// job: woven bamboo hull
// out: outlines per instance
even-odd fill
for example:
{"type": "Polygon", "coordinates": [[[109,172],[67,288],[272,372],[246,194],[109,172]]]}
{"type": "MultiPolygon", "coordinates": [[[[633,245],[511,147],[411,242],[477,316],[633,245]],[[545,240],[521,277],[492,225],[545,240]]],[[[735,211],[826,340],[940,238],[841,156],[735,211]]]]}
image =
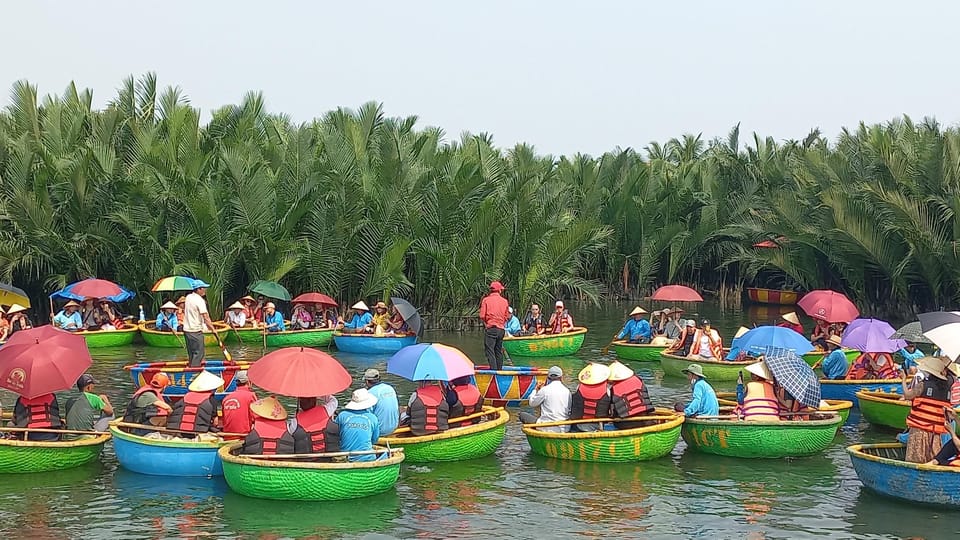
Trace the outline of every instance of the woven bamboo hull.
{"type": "Polygon", "coordinates": [[[884,496],[919,503],[955,507],[960,507],[960,467],[928,465],[904,462],[905,446],[894,443],[876,444],[854,445],[847,448],[855,472],[865,487],[884,496]]]}
{"type": "Polygon", "coordinates": [[[443,461],[457,461],[474,459],[492,454],[501,444],[505,435],[505,429],[509,416],[506,410],[484,407],[485,412],[494,415],[494,419],[470,426],[452,429],[442,433],[424,436],[402,436],[380,437],[378,444],[396,448],[403,448],[408,463],[425,463],[443,461]]]}
{"type": "Polygon", "coordinates": [[[883,380],[833,380],[821,379],[821,399],[828,400],[826,399],[853,401],[854,407],[859,408],[859,401],[856,395],[860,390],[881,391],[891,393],[902,393],[902,381],[897,379],[883,380]]]}
{"type": "MultiPolygon", "coordinates": [[[[844,424],[848,419],[853,406],[852,401],[838,400],[823,400],[827,402],[827,407],[816,409],[822,412],[835,412],[840,415],[844,424]]],[[[736,394],[732,392],[718,392],[717,395],[719,403],[721,407],[733,407],[737,405],[736,398],[736,394]]]]}
{"type": "Polygon", "coordinates": [[[403,452],[397,452],[386,459],[369,462],[326,463],[265,460],[256,460],[233,454],[242,443],[235,443],[219,449],[219,456],[222,461],[224,477],[231,490],[245,496],[264,499],[308,501],[327,501],[353,499],[369,496],[389,490],[395,485],[399,477],[400,465],[404,458],[403,452]]]}
{"type": "Polygon", "coordinates": [[[716,420],[687,418],[682,427],[682,437],[691,448],[707,453],[731,457],[752,458],[770,458],[799,457],[817,454],[823,451],[831,444],[842,421],[839,415],[831,415],[821,420],[764,422],[751,422],[732,420],[716,420]]]}
{"type": "Polygon", "coordinates": [[[902,430],[906,429],[906,420],[911,408],[910,402],[903,400],[901,395],[883,392],[867,391],[856,392],[862,416],[872,424],[902,430]]]}
{"type": "Polygon", "coordinates": [[[582,346],[587,329],[582,327],[578,327],[569,332],[556,335],[551,334],[536,336],[510,337],[503,340],[503,347],[509,355],[523,357],[555,357],[575,354],[582,346]]]}
{"type": "Polygon", "coordinates": [[[236,373],[249,368],[251,364],[247,362],[226,363],[222,361],[212,361],[205,361],[201,367],[188,367],[186,362],[152,362],[140,363],[124,366],[125,370],[129,371],[136,389],[149,383],[155,374],[164,373],[170,378],[171,384],[163,390],[164,397],[176,399],[188,393],[188,387],[194,377],[204,370],[208,371],[219,376],[224,380],[224,384],[216,391],[217,395],[231,392],[236,389],[236,373]]]}
{"type": "MultiPolygon", "coordinates": [[[[147,345],[160,348],[185,348],[185,338],[182,332],[178,332],[175,336],[172,332],[163,332],[148,328],[152,323],[140,323],[139,328],[140,334],[147,345]]],[[[213,347],[218,345],[217,338],[215,334],[211,332],[204,332],[204,343],[205,347],[213,347]]],[[[226,337],[227,327],[219,322],[213,324],[221,338],[226,337]]]]}
{"type": "Polygon", "coordinates": [[[111,433],[114,439],[114,451],[120,466],[128,470],[142,474],[162,476],[203,477],[223,475],[222,463],[217,452],[224,442],[212,442],[164,441],[137,436],[126,432],[115,426],[111,426],[111,433]]]}
{"type": "Polygon", "coordinates": [[[792,305],[796,304],[799,298],[799,293],[787,290],[776,290],[760,288],[748,288],[746,289],[749,300],[754,303],[780,305],[792,305]]]}
{"type": "Polygon", "coordinates": [[[105,444],[110,438],[110,434],[105,434],[96,437],[71,441],[41,442],[28,441],[0,440],[0,473],[31,473],[46,472],[67,469],[80,466],[94,461],[98,459],[105,444]]]}
{"type": "Polygon", "coordinates": [[[138,333],[138,329],[135,325],[130,327],[117,330],[102,330],[77,332],[77,334],[83,336],[86,342],[88,348],[100,348],[126,346],[131,344],[138,333]]]}
{"type": "Polygon", "coordinates": [[[667,346],[643,344],[630,344],[623,342],[614,342],[612,348],[619,359],[643,362],[656,362],[660,361],[660,355],[666,348],[667,346]]]}
{"type": "Polygon", "coordinates": [[[710,382],[721,381],[737,381],[739,372],[757,361],[753,360],[744,362],[722,361],[707,361],[662,353],[660,354],[661,367],[666,375],[678,377],[687,377],[681,372],[691,364],[695,363],[701,366],[706,379],[710,382]]]}
{"type": "Polygon", "coordinates": [[[556,433],[538,430],[535,423],[524,425],[523,431],[534,454],[565,460],[593,462],[632,462],[652,460],[665,456],[673,450],[681,434],[681,426],[684,421],[683,415],[664,410],[658,410],[657,414],[671,419],[658,425],[626,430],[556,433]]]}
{"type": "Polygon", "coordinates": [[[342,334],[334,332],[333,339],[336,346],[340,351],[358,354],[391,354],[396,352],[404,347],[416,344],[417,340],[417,336],[413,335],[405,336],[377,336],[366,334],[342,334]]]}
{"type": "MultiPolygon", "coordinates": [[[[232,343],[237,344],[241,342],[246,345],[261,345],[263,341],[263,333],[262,329],[249,327],[234,329],[228,329],[226,333],[220,334],[225,343],[232,343]]],[[[219,324],[223,321],[216,321],[215,324],[219,324]]]]}
{"type": "Polygon", "coordinates": [[[483,397],[485,405],[496,407],[517,407],[527,405],[530,396],[535,390],[537,385],[546,382],[547,370],[543,368],[531,367],[505,367],[500,371],[485,369],[487,366],[477,366],[474,377],[474,382],[483,397]]]}
{"type": "MultiPolygon", "coordinates": [[[[811,351],[801,356],[807,364],[811,366],[823,360],[827,353],[823,351],[811,351]]],[[[843,349],[844,354],[846,357],[848,365],[852,365],[856,358],[860,355],[860,351],[852,349],[843,349]]]]}
{"type": "Polygon", "coordinates": [[[320,347],[329,345],[332,340],[334,329],[324,329],[314,329],[267,333],[266,339],[268,347],[290,347],[294,346],[315,347],[320,347]]]}

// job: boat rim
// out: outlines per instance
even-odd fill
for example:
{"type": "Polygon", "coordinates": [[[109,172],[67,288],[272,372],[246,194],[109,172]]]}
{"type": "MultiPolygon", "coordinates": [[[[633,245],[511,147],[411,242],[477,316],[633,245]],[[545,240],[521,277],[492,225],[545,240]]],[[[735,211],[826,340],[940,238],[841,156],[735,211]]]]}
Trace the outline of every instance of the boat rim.
{"type": "Polygon", "coordinates": [[[71,332],[75,335],[85,336],[90,335],[125,333],[131,332],[139,330],[139,322],[138,324],[118,329],[110,330],[96,329],[98,330],[79,330],[71,332]]]}
{"type": "Polygon", "coordinates": [[[882,448],[887,449],[905,448],[905,445],[898,443],[881,443],[865,444],[864,443],[847,446],[846,451],[852,456],[862,459],[899,467],[932,472],[941,472],[960,473],[960,467],[956,467],[947,465],[931,465],[924,463],[914,463],[877,456],[864,452],[864,449],[882,448]]]}
{"type": "Polygon", "coordinates": [[[865,390],[858,390],[855,394],[858,400],[862,400],[887,403],[896,403],[909,406],[910,402],[904,399],[902,394],[899,394],[877,390],[865,390]]]}
{"type": "Polygon", "coordinates": [[[539,340],[562,337],[581,335],[588,333],[588,327],[575,327],[571,330],[557,335],[552,333],[528,336],[519,336],[503,337],[504,341],[520,341],[539,340]]]}
{"type": "Polygon", "coordinates": [[[40,448],[59,449],[102,445],[111,439],[111,432],[103,432],[91,438],[71,440],[67,441],[27,441],[11,439],[0,439],[0,446],[40,448]]]}
{"type": "Polygon", "coordinates": [[[167,448],[192,449],[203,449],[212,450],[234,441],[224,440],[216,442],[205,442],[183,441],[152,439],[123,431],[118,425],[110,424],[110,432],[115,438],[143,445],[167,448]]]}
{"type": "Polygon", "coordinates": [[[826,384],[902,384],[902,379],[861,379],[847,380],[823,379],[819,379],[821,385],[826,384]]]}
{"type": "Polygon", "coordinates": [[[405,444],[417,444],[460,437],[467,435],[471,435],[493,429],[506,424],[509,419],[509,414],[505,407],[500,407],[484,406],[480,413],[492,414],[497,413],[497,418],[476,424],[448,429],[443,432],[420,436],[412,436],[394,437],[393,435],[385,437],[381,437],[378,442],[382,442],[398,446],[402,448],[405,444]]]}
{"type": "MultiPolygon", "coordinates": [[[[621,430],[614,430],[610,431],[600,430],[592,432],[547,432],[537,428],[535,423],[523,425],[522,430],[525,435],[537,438],[570,440],[571,439],[616,439],[666,431],[680,426],[685,422],[684,414],[666,409],[657,409],[654,414],[663,416],[665,422],[653,425],[621,430]]],[[[563,424],[551,422],[551,427],[558,425],[571,425],[584,422],[576,421],[567,421],[567,424],[563,424]]],[[[596,420],[600,421],[616,422],[620,420],[613,418],[596,420]]]]}
{"type": "Polygon", "coordinates": [[[611,344],[616,347],[616,346],[636,348],[659,348],[664,349],[672,344],[657,345],[653,344],[629,343],[625,340],[616,340],[611,344]]]}
{"type": "MultiPolygon", "coordinates": [[[[159,330],[147,328],[146,325],[149,321],[139,322],[136,328],[137,329],[142,332],[161,335],[175,335],[171,332],[161,331],[159,330]]],[[[220,321],[213,321],[214,328],[214,332],[205,330],[201,333],[205,334],[221,334],[229,331],[229,326],[220,321]]],[[[184,333],[181,329],[176,335],[181,335],[184,333]]]]}
{"type": "Polygon", "coordinates": [[[706,360],[680,356],[664,352],[661,352],[660,355],[671,360],[681,360],[701,365],[720,366],[732,366],[745,367],[757,363],[759,360],[737,361],[715,360],[706,360]]]}
{"type": "MultiPolygon", "coordinates": [[[[131,371],[135,369],[144,369],[142,370],[155,369],[170,372],[183,372],[186,370],[193,370],[202,371],[208,367],[204,365],[194,367],[188,366],[188,361],[174,361],[170,362],[144,362],[126,365],[121,368],[127,371],[131,371]],[[158,364],[167,364],[165,365],[156,365],[158,364]]],[[[236,368],[241,371],[247,369],[254,363],[249,361],[236,361],[231,363],[227,363],[222,360],[214,360],[222,364],[218,366],[208,366],[212,368],[221,368],[225,370],[231,368],[236,368]]]]}
{"type": "Polygon", "coordinates": [[[809,413],[811,415],[816,415],[829,416],[829,418],[810,420],[787,420],[765,421],[749,421],[733,419],[700,419],[696,417],[687,417],[684,423],[688,425],[712,426],[714,425],[748,427],[773,427],[784,428],[805,427],[809,426],[818,427],[826,427],[835,424],[839,424],[843,422],[842,418],[836,410],[816,410],[809,413]]]}
{"type": "Polygon", "coordinates": [[[344,333],[339,330],[334,330],[333,337],[344,337],[355,338],[359,337],[366,338],[389,339],[398,339],[415,338],[417,334],[395,335],[381,335],[358,333],[344,333]]]}
{"type": "Polygon", "coordinates": [[[255,459],[231,453],[240,448],[243,443],[242,441],[231,441],[230,443],[222,446],[218,449],[218,454],[222,462],[226,463],[266,468],[300,469],[319,470],[350,470],[379,468],[397,465],[404,461],[405,455],[402,448],[391,448],[375,446],[373,450],[381,450],[389,455],[387,459],[370,461],[342,462],[307,462],[291,460],[277,460],[255,459]]]}

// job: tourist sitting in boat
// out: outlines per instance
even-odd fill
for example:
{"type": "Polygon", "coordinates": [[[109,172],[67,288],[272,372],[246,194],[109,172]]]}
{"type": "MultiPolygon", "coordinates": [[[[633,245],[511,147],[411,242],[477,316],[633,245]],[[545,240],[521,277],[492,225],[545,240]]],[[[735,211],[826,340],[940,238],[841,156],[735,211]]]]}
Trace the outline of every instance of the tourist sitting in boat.
{"type": "Polygon", "coordinates": [[[238,301],[230,305],[224,313],[224,322],[229,326],[233,328],[243,328],[247,323],[247,317],[244,306],[238,301]]]}
{"type": "Polygon", "coordinates": [[[6,312],[0,306],[0,341],[5,341],[10,333],[10,326],[8,321],[6,317],[6,312]]]}
{"type": "Polygon", "coordinates": [[[915,375],[918,369],[917,361],[925,355],[922,351],[917,348],[915,343],[907,341],[905,347],[900,349],[898,352],[902,358],[901,369],[905,375],[915,375]]]}
{"type": "Polygon", "coordinates": [[[188,386],[188,391],[181,400],[175,403],[169,416],[167,423],[168,430],[181,431],[185,435],[192,433],[205,433],[219,431],[219,416],[218,412],[219,406],[214,394],[216,390],[224,385],[224,379],[208,371],[204,370],[195,377],[188,386]]]}
{"type": "MultiPolygon", "coordinates": [[[[32,398],[26,398],[19,395],[14,405],[13,418],[13,426],[20,428],[56,430],[63,428],[57,396],[51,392],[32,398]]],[[[24,441],[56,441],[60,439],[60,434],[47,432],[27,432],[24,441]]]]}
{"type": "MultiPolygon", "coordinates": [[[[340,430],[340,450],[346,452],[368,452],[373,450],[373,446],[380,437],[379,419],[371,412],[371,408],[376,405],[378,399],[365,388],[359,388],[352,393],[351,399],[337,416],[335,421],[340,430]]],[[[354,462],[376,461],[377,457],[375,453],[360,455],[350,455],[348,460],[354,462]]]]}
{"type": "Polygon", "coordinates": [[[249,410],[253,417],[253,423],[249,433],[245,438],[240,450],[240,454],[251,455],[285,455],[297,453],[310,453],[310,444],[306,434],[302,428],[296,427],[291,430],[287,423],[287,412],[275,397],[270,396],[266,398],[255,401],[249,405],[249,410]]]}
{"type": "Polygon", "coordinates": [[[62,310],[56,314],[53,320],[54,326],[70,332],[82,330],[83,326],[82,318],[79,311],[80,304],[70,299],[64,306],[62,310]]]}
{"type": "Polygon", "coordinates": [[[677,412],[683,412],[686,417],[709,416],[714,416],[719,414],[719,403],[715,391],[708,383],[700,365],[696,364],[690,364],[683,372],[687,377],[692,389],[692,399],[690,403],[685,406],[681,403],[676,403],[674,407],[677,412]]]}
{"type": "Polygon", "coordinates": [[[253,325],[257,320],[255,314],[257,306],[257,301],[252,296],[246,295],[239,299],[238,301],[243,307],[243,312],[246,323],[253,325]]]}
{"type": "MultiPolygon", "coordinates": [[[[170,378],[165,373],[155,373],[148,384],[139,388],[133,395],[126,408],[122,422],[144,425],[165,426],[172,408],[162,397],[164,389],[171,384],[170,378]]],[[[145,435],[149,431],[141,430],[133,430],[136,435],[145,435]]]]}
{"type": "MultiPolygon", "coordinates": [[[[626,418],[646,415],[654,412],[655,408],[650,399],[647,387],[641,378],[635,374],[633,370],[618,361],[614,361],[610,366],[610,373],[608,380],[610,384],[611,418],[626,418]]],[[[652,425],[655,421],[645,420],[613,423],[617,429],[632,429],[652,425]]]]}
{"type": "Polygon", "coordinates": [[[177,306],[168,300],[167,302],[162,305],[156,319],[155,327],[157,331],[177,332],[180,328],[180,322],[177,316],[177,306]]]}
{"type": "Polygon", "coordinates": [[[175,302],[177,309],[176,315],[179,321],[185,321],[184,307],[185,309],[186,297],[181,295],[175,302]]]}
{"type": "Polygon", "coordinates": [[[324,310],[322,317],[316,317],[315,320],[317,327],[335,328],[343,328],[344,322],[338,312],[337,308],[333,307],[324,310]]]}
{"type": "Polygon", "coordinates": [[[574,327],[573,319],[568,310],[566,310],[562,301],[558,300],[555,304],[555,312],[552,314],[548,323],[550,329],[550,333],[555,334],[565,333],[571,331],[574,327]]]}
{"type": "MultiPolygon", "coordinates": [[[[608,382],[610,374],[610,368],[604,364],[590,363],[579,372],[578,377],[579,385],[572,395],[570,419],[574,420],[598,418],[609,418],[611,403],[608,382]]],[[[572,425],[572,431],[591,432],[600,429],[599,423],[582,423],[572,425]]]]}
{"type": "Polygon", "coordinates": [[[293,305],[290,321],[291,325],[291,330],[301,330],[310,328],[313,321],[313,316],[304,304],[298,303],[293,305]]]}
{"type": "Polygon", "coordinates": [[[377,327],[379,327],[381,332],[386,332],[389,328],[390,314],[389,316],[387,305],[381,301],[376,304],[374,308],[374,313],[372,316],[372,323],[375,332],[377,327]]]}
{"type": "Polygon", "coordinates": [[[247,371],[238,371],[235,376],[236,384],[236,389],[226,395],[223,399],[221,404],[223,415],[223,432],[246,434],[252,429],[253,420],[250,405],[259,399],[250,387],[247,371]]]}
{"type": "Polygon", "coordinates": [[[692,319],[688,319],[685,324],[682,331],[676,340],[663,351],[666,353],[684,357],[689,356],[696,337],[699,331],[696,327],[696,322],[692,319]]]}
{"type": "Polygon", "coordinates": [[[918,373],[913,377],[905,378],[902,384],[904,399],[911,400],[911,407],[906,420],[908,432],[905,460],[914,463],[926,463],[933,459],[940,452],[942,445],[941,436],[949,431],[946,427],[946,410],[951,409],[950,394],[955,376],[949,371],[950,359],[944,356],[934,357],[927,356],[918,359],[918,373]]]}
{"type": "Polygon", "coordinates": [[[896,379],[900,377],[899,372],[890,353],[880,352],[864,352],[859,355],[850,368],[846,376],[846,380],[896,379]]]}
{"type": "Polygon", "coordinates": [[[614,336],[616,340],[625,340],[629,343],[649,344],[652,338],[652,331],[650,323],[642,317],[647,312],[637,305],[630,313],[630,317],[625,324],[620,332],[614,336]]]}
{"type": "MultiPolygon", "coordinates": [[[[525,424],[561,422],[569,420],[572,400],[572,395],[569,389],[562,382],[563,370],[558,366],[552,366],[548,369],[546,383],[542,382],[537,385],[534,392],[529,396],[529,403],[531,407],[540,407],[540,417],[534,417],[531,413],[523,412],[519,414],[520,421],[525,424]]],[[[540,428],[542,431],[564,433],[569,431],[570,426],[564,425],[540,428]]]]}
{"type": "Polygon", "coordinates": [[[546,332],[547,326],[538,304],[532,304],[530,309],[522,323],[522,328],[519,335],[525,336],[536,335],[540,335],[546,332]]]}
{"type": "Polygon", "coordinates": [[[380,435],[384,437],[389,435],[395,431],[399,422],[399,404],[396,391],[391,385],[381,380],[379,370],[371,368],[364,371],[364,379],[366,387],[371,394],[378,399],[372,411],[377,417],[380,423],[380,435]]]}
{"type": "MultiPolygon", "coordinates": [[[[446,400],[449,407],[449,419],[454,419],[475,414],[481,412],[483,405],[483,398],[478,388],[471,382],[471,376],[465,376],[459,378],[453,379],[448,386],[446,394],[446,400]]],[[[457,422],[449,422],[449,428],[466,426],[479,423],[479,417],[474,419],[457,422]]]]}
{"type": "Polygon", "coordinates": [[[933,459],[926,463],[930,465],[952,466],[956,467],[960,466],[960,459],[958,459],[958,449],[960,449],[960,438],[957,434],[955,428],[957,420],[957,413],[951,408],[944,409],[944,431],[949,435],[950,439],[940,450],[933,459]]]}
{"type": "Polygon", "coordinates": [[[680,323],[679,318],[683,311],[682,309],[676,308],[665,308],[662,312],[663,316],[668,318],[663,328],[663,334],[667,339],[674,340],[681,336],[683,329],[680,323]]]}
{"type": "Polygon", "coordinates": [[[363,301],[359,301],[351,307],[355,312],[350,321],[344,324],[343,331],[347,333],[356,333],[373,332],[372,325],[373,318],[369,311],[368,307],[363,301]]]}
{"type": "Polygon", "coordinates": [[[796,313],[794,312],[789,312],[781,316],[784,322],[777,324],[778,327],[788,328],[802,335],[805,333],[804,329],[796,313]]]}
{"type": "Polygon", "coordinates": [[[663,330],[666,323],[666,319],[663,315],[661,310],[655,310],[648,315],[650,315],[648,323],[651,325],[651,333],[653,337],[660,335],[663,335],[663,330]]]}
{"type": "MultiPolygon", "coordinates": [[[[393,305],[391,308],[391,316],[387,323],[387,334],[406,334],[411,332],[409,326],[401,314],[397,306],[393,305]]],[[[381,436],[383,434],[381,429],[381,436]]]]}
{"type": "Polygon", "coordinates": [[[99,325],[99,330],[115,330],[124,328],[123,318],[118,308],[113,303],[106,299],[99,299],[95,316],[95,320],[99,325]]]}
{"type": "Polygon", "coordinates": [[[780,421],[780,404],[776,396],[773,376],[765,362],[761,361],[750,365],[746,369],[750,374],[750,379],[745,385],[745,393],[742,405],[738,414],[746,421],[780,421]]]}
{"type": "Polygon", "coordinates": [[[505,323],[504,328],[506,337],[512,337],[520,335],[522,331],[522,326],[518,317],[516,316],[512,307],[508,307],[509,318],[505,323]]]}
{"type": "Polygon", "coordinates": [[[103,432],[107,431],[109,422],[115,419],[113,407],[106,395],[94,393],[97,382],[92,375],[85,373],[79,377],[76,385],[79,392],[79,396],[68,399],[66,406],[66,426],[67,430],[92,431],[103,432]]]}
{"type": "Polygon", "coordinates": [[[406,419],[409,423],[412,435],[421,436],[445,431],[448,429],[449,407],[440,381],[420,381],[417,390],[412,393],[408,402],[406,419]]]}
{"type": "Polygon", "coordinates": [[[9,328],[8,333],[6,337],[8,338],[17,332],[21,330],[33,328],[32,323],[26,313],[27,308],[15,303],[10,306],[6,313],[6,317],[9,328]]]}
{"type": "Polygon", "coordinates": [[[269,332],[281,332],[286,330],[285,322],[282,313],[279,312],[273,302],[268,302],[264,308],[264,320],[263,318],[264,328],[269,332]]]}
{"type": "Polygon", "coordinates": [[[264,322],[264,316],[265,306],[267,302],[263,295],[258,295],[254,309],[254,319],[260,322],[264,322]]]}
{"type": "Polygon", "coordinates": [[[333,420],[338,405],[335,396],[321,396],[320,398],[310,397],[304,397],[298,398],[298,411],[295,417],[290,423],[291,432],[298,427],[304,431],[309,447],[308,452],[317,453],[338,451],[341,445],[340,428],[333,420]]]}
{"type": "Polygon", "coordinates": [[[837,336],[831,336],[825,340],[829,352],[822,361],[820,366],[823,373],[824,378],[832,380],[844,380],[850,367],[845,354],[841,349],[841,339],[837,336]]]}
{"type": "Polygon", "coordinates": [[[707,318],[702,321],[702,328],[696,331],[690,351],[689,355],[696,357],[702,360],[713,361],[723,359],[722,341],[716,330],[712,328],[711,323],[707,318]]]}
{"type": "Polygon", "coordinates": [[[823,351],[827,349],[826,339],[830,337],[830,324],[821,319],[815,319],[815,326],[810,339],[811,343],[823,351]]]}

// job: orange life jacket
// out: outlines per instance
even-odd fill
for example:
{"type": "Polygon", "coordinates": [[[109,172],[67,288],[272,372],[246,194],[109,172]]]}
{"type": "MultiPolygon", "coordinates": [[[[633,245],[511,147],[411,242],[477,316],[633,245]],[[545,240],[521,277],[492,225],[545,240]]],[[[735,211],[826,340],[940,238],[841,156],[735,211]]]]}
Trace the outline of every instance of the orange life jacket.
{"type": "Polygon", "coordinates": [[[213,392],[188,392],[181,401],[176,404],[168,420],[168,425],[171,429],[202,433],[209,432],[216,413],[216,405],[213,401],[213,392]]]}
{"type": "Polygon", "coordinates": [[[555,334],[560,333],[566,332],[571,326],[569,323],[569,317],[565,314],[561,313],[560,315],[555,315],[553,325],[552,323],[551,332],[555,334]]]}
{"type": "Polygon", "coordinates": [[[311,452],[320,453],[326,451],[326,429],[330,420],[330,417],[325,407],[321,406],[316,406],[306,411],[300,411],[296,417],[298,425],[303,428],[308,435],[311,443],[311,452]]]}
{"type": "MultiPolygon", "coordinates": [[[[723,359],[722,341],[716,331],[711,328],[710,339],[710,348],[714,359],[719,360],[723,359]]],[[[698,329],[694,335],[693,343],[690,350],[690,355],[696,355],[700,353],[701,344],[701,340],[704,336],[703,329],[698,329]]]]}
{"type": "Polygon", "coordinates": [[[635,375],[627,379],[613,383],[610,391],[613,414],[614,417],[625,418],[644,414],[653,411],[654,409],[647,390],[642,380],[635,375]]]}
{"type": "MultiPolygon", "coordinates": [[[[481,395],[477,387],[468,383],[463,385],[455,385],[450,388],[457,394],[457,401],[450,409],[450,416],[454,418],[463,416],[467,416],[481,412],[483,404],[481,395]]],[[[466,426],[478,423],[479,419],[475,418],[474,419],[457,422],[457,426],[466,426]]]]}
{"type": "Polygon", "coordinates": [[[573,397],[572,404],[571,419],[580,419],[603,418],[608,416],[611,404],[606,382],[593,385],[586,385],[581,383],[578,387],[573,397]]]}
{"type": "Polygon", "coordinates": [[[851,367],[845,380],[894,379],[899,379],[899,374],[894,366],[893,357],[888,353],[872,353],[866,352],[859,355],[851,367]],[[884,364],[875,369],[870,361],[884,358],[884,364]]]}
{"type": "Polygon", "coordinates": [[[295,454],[295,446],[294,437],[290,434],[285,420],[271,420],[259,417],[255,419],[252,431],[245,439],[241,453],[248,454],[254,454],[258,453],[266,455],[285,454],[295,454]]]}
{"type": "Polygon", "coordinates": [[[756,381],[750,381],[746,383],[746,394],[744,398],[743,409],[742,407],[744,419],[750,421],[774,421],[779,420],[779,416],[780,406],[775,394],[773,383],[756,381]]]}
{"type": "Polygon", "coordinates": [[[925,380],[922,395],[913,398],[910,411],[905,422],[908,427],[920,429],[924,431],[940,434],[948,432],[944,426],[945,418],[944,408],[951,406],[949,400],[951,381],[943,380],[929,375],[925,380]]]}
{"type": "Polygon", "coordinates": [[[27,409],[27,416],[16,423],[18,427],[29,428],[35,428],[58,429],[62,427],[60,419],[58,415],[53,414],[53,408],[56,397],[52,393],[43,395],[30,399],[19,397],[20,404],[27,409]],[[23,424],[23,420],[27,420],[23,426],[19,424],[23,424]]]}
{"type": "Polygon", "coordinates": [[[955,378],[953,383],[951,386],[950,401],[952,406],[960,405],[960,378],[955,378]]]}
{"type": "Polygon", "coordinates": [[[421,388],[416,391],[417,398],[409,407],[411,433],[418,436],[448,430],[449,408],[442,391],[438,386],[433,385],[421,388]]]}

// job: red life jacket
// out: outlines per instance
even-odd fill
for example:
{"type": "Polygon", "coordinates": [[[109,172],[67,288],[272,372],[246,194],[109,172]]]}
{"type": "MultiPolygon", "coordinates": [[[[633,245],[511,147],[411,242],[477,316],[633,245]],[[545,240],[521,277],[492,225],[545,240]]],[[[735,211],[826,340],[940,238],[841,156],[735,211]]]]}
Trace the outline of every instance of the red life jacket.
{"type": "Polygon", "coordinates": [[[906,420],[907,427],[920,429],[927,432],[942,434],[948,432],[944,426],[945,418],[944,408],[951,407],[949,400],[951,385],[951,381],[945,380],[929,375],[924,382],[923,394],[912,399],[911,409],[906,420]]]}
{"type": "Polygon", "coordinates": [[[634,375],[627,379],[613,383],[611,390],[611,399],[614,417],[625,418],[644,414],[653,411],[654,409],[647,390],[642,380],[638,377],[634,375]]]}
{"type": "MultiPolygon", "coordinates": [[[[457,401],[451,408],[451,415],[455,417],[466,416],[481,412],[483,405],[482,397],[477,387],[468,383],[463,385],[456,385],[451,387],[457,396],[457,401]]],[[[475,418],[474,419],[462,421],[457,423],[458,426],[466,426],[478,423],[479,419],[475,418]]]]}
{"type": "Polygon", "coordinates": [[[561,313],[561,314],[555,316],[551,331],[554,334],[566,332],[569,327],[570,329],[569,318],[566,314],[561,313]]]}
{"type": "Polygon", "coordinates": [[[953,383],[951,387],[950,399],[951,405],[955,407],[960,404],[960,378],[955,378],[953,383]]]}
{"type": "Polygon", "coordinates": [[[27,409],[26,424],[18,427],[31,428],[38,428],[57,429],[61,427],[61,421],[59,415],[55,415],[53,412],[55,397],[52,393],[30,399],[19,397],[20,404],[27,409]]]}
{"type": "Polygon", "coordinates": [[[607,387],[607,382],[594,385],[586,385],[581,383],[578,387],[573,400],[575,410],[571,413],[571,419],[579,419],[602,418],[609,416],[610,403],[610,399],[607,387]]]}
{"type": "Polygon", "coordinates": [[[176,404],[167,424],[171,429],[202,433],[209,432],[216,412],[215,405],[211,406],[211,401],[213,396],[212,392],[188,392],[181,401],[176,404]]]}
{"type": "Polygon", "coordinates": [[[325,431],[331,419],[324,406],[315,406],[307,411],[302,411],[296,414],[297,424],[308,434],[311,444],[311,452],[316,453],[326,452],[325,431]]]}
{"type": "Polygon", "coordinates": [[[888,353],[866,353],[860,354],[851,367],[845,380],[880,379],[899,379],[899,374],[894,365],[892,356],[888,353]],[[871,364],[871,360],[881,359],[885,359],[884,365],[880,366],[876,368],[871,364]]]}
{"type": "Polygon", "coordinates": [[[285,454],[295,454],[295,446],[294,437],[288,432],[286,420],[271,420],[263,418],[256,418],[251,432],[245,440],[241,452],[243,454],[262,454],[266,455],[285,454]]]}
{"type": "Polygon", "coordinates": [[[449,408],[442,391],[438,386],[433,385],[421,388],[416,391],[417,398],[409,407],[411,433],[418,436],[448,430],[449,408]]]}

